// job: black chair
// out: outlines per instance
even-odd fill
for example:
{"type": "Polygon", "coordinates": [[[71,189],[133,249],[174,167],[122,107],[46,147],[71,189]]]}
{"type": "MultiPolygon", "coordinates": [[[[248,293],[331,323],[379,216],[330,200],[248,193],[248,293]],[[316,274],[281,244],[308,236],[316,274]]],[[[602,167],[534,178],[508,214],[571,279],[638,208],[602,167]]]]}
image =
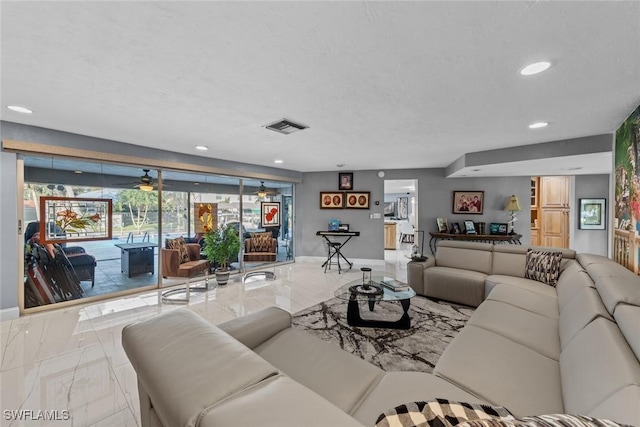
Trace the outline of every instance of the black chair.
{"type": "Polygon", "coordinates": [[[340,260],[341,254],[340,250],[341,250],[342,243],[338,242],[328,242],[327,244],[328,250],[327,261],[325,264],[325,268],[324,272],[326,273],[328,267],[330,270],[333,263],[333,258],[335,257],[337,261],[338,269],[340,275],[341,269],[340,260]]]}

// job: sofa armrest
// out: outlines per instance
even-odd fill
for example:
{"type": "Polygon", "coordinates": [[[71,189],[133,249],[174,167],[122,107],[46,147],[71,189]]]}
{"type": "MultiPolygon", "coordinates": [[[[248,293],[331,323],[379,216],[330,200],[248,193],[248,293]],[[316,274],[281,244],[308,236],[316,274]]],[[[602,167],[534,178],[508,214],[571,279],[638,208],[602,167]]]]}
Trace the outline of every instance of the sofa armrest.
{"type": "Polygon", "coordinates": [[[198,315],[186,309],[170,311],[124,327],[122,334],[122,344],[125,352],[135,370],[142,389],[158,417],[164,426],[196,426],[212,406],[224,401],[235,394],[248,389],[266,379],[278,374],[278,370],[255,353],[198,315]]]}
{"type": "Polygon", "coordinates": [[[162,257],[162,277],[174,277],[178,276],[178,272],[180,264],[180,254],[178,249],[165,249],[161,249],[162,257]]]}
{"type": "Polygon", "coordinates": [[[408,283],[417,294],[424,295],[424,270],[431,267],[435,266],[435,258],[431,257],[424,261],[410,261],[407,266],[407,275],[408,283]]]}
{"type": "Polygon", "coordinates": [[[274,306],[245,316],[239,317],[218,325],[218,327],[251,349],[255,348],[283,330],[291,327],[291,314],[284,310],[274,306]]]}

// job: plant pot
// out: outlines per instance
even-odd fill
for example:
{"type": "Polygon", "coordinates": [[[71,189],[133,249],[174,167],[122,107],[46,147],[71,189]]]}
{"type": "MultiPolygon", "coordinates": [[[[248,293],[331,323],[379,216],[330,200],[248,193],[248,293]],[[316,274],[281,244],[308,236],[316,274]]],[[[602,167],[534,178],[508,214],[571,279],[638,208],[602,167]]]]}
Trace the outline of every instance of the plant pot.
{"type": "Polygon", "coordinates": [[[228,283],[230,272],[228,271],[224,271],[224,272],[216,270],[215,274],[216,278],[216,281],[218,285],[224,285],[228,283]]]}

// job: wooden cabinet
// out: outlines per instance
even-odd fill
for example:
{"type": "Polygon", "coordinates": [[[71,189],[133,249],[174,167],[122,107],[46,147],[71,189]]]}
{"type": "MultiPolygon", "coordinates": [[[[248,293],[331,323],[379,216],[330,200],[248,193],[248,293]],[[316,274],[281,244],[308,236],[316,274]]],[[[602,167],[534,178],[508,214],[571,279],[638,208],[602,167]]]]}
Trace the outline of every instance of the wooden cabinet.
{"type": "Polygon", "coordinates": [[[538,229],[534,229],[532,228],[530,232],[530,238],[532,247],[533,246],[538,246],[540,245],[539,236],[539,231],[538,229]]]}
{"type": "Polygon", "coordinates": [[[396,227],[398,226],[394,223],[384,223],[384,249],[395,250],[396,248],[396,227]]]}
{"type": "Polygon", "coordinates": [[[539,205],[538,212],[539,234],[539,244],[543,246],[569,248],[569,242],[570,182],[570,177],[566,176],[552,176],[539,178],[538,195],[539,205]]]}
{"type": "Polygon", "coordinates": [[[538,206],[539,186],[539,177],[532,177],[531,180],[530,194],[531,200],[530,199],[531,208],[535,210],[538,206]]]}
{"type": "Polygon", "coordinates": [[[554,176],[552,177],[540,177],[540,203],[542,208],[569,208],[569,177],[565,176],[554,176]]]}
{"type": "Polygon", "coordinates": [[[542,238],[542,246],[556,247],[563,248],[567,248],[569,244],[569,231],[568,226],[569,220],[568,216],[569,214],[567,209],[543,209],[542,214],[543,231],[542,238]]]}

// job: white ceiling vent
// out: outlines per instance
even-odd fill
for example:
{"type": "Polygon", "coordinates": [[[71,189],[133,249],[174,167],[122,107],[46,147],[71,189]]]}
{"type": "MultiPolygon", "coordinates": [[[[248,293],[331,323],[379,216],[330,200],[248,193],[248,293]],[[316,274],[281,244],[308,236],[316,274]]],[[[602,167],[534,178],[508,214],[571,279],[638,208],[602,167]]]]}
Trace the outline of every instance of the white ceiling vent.
{"type": "Polygon", "coordinates": [[[297,131],[303,130],[309,127],[292,121],[287,119],[283,119],[265,126],[268,129],[287,135],[297,131]]]}

